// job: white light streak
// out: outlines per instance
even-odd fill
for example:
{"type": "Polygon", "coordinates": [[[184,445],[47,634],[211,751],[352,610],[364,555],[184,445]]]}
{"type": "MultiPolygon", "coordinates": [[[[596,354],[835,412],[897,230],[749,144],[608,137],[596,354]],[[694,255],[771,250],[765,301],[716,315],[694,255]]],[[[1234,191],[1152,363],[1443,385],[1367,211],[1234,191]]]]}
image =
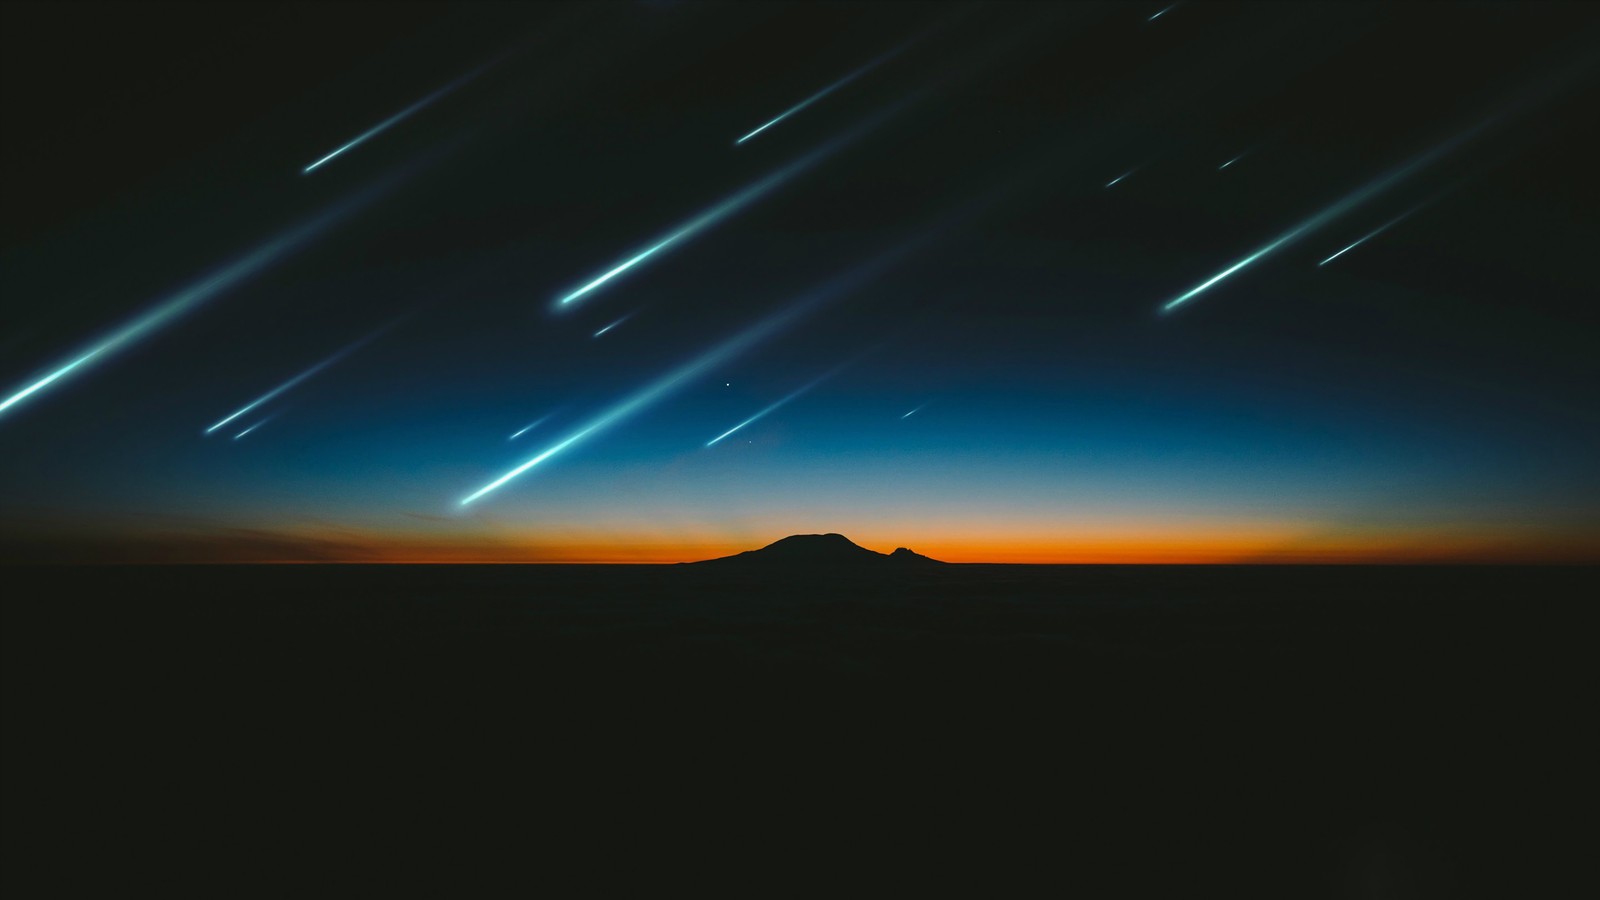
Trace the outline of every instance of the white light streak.
{"type": "Polygon", "coordinates": [[[1378,196],[1455,148],[1489,123],[1490,119],[1432,148],[1420,156],[1392,171],[1372,181],[1318,212],[1189,290],[1164,304],[1160,309],[1164,312],[1169,312],[1192,299],[1233,274],[1312,231],[1322,227],[1360,205],[1378,196]]]}
{"type": "Polygon", "coordinates": [[[485,69],[485,65],[438,89],[386,119],[302,169],[302,174],[307,175],[335,158],[374,137],[475,78],[485,69]]]}
{"type": "Polygon", "coordinates": [[[616,320],[596,331],[591,338],[598,338],[616,327],[631,318],[631,313],[616,320]]]}
{"type": "Polygon", "coordinates": [[[514,440],[531,430],[537,427],[551,417],[549,414],[538,419],[507,437],[508,441],[514,440]]]}
{"type": "Polygon", "coordinates": [[[747,426],[761,419],[807,393],[834,375],[839,370],[835,369],[805,385],[756,413],[727,431],[707,442],[706,447],[710,447],[747,426]]]}
{"type": "Polygon", "coordinates": [[[904,258],[927,241],[930,232],[919,238],[909,240],[868,263],[851,270],[803,296],[780,311],[765,318],[674,370],[622,401],[564,439],[463,498],[458,505],[467,506],[568,448],[616,425],[649,408],[693,380],[726,363],[773,336],[819,306],[855,290],[904,258]]]}
{"type": "Polygon", "coordinates": [[[233,436],[232,440],[237,441],[258,428],[275,417],[270,416],[253,424],[233,436]]]}
{"type": "Polygon", "coordinates": [[[1323,266],[1399,223],[1421,208],[1417,206],[1390,220],[1362,237],[1318,263],[1319,267],[1323,266]]]}
{"type": "Polygon", "coordinates": [[[188,312],[265,270],[329,227],[370,202],[393,179],[384,179],[331,210],[285,232],[168,296],[146,311],[134,317],[89,346],[82,348],[53,370],[15,391],[0,402],[0,415],[48,387],[71,376],[80,374],[173,322],[188,312]]]}
{"type": "Polygon", "coordinates": [[[210,435],[228,423],[244,415],[277,397],[360,349],[386,331],[390,325],[372,333],[349,345],[281,384],[205,429],[204,434],[210,435]]]}
{"type": "Polygon", "coordinates": [[[860,77],[899,53],[897,50],[876,59],[827,86],[736,140],[734,146],[739,146],[787,118],[799,112],[860,77]]]}
{"type": "Polygon", "coordinates": [[[565,308],[654,256],[667,250],[677,243],[719,223],[821,161],[858,137],[879,120],[881,116],[828,142],[786,166],[749,185],[721,202],[703,211],[678,227],[651,242],[648,246],[562,297],[554,304],[557,309],[565,308]]]}

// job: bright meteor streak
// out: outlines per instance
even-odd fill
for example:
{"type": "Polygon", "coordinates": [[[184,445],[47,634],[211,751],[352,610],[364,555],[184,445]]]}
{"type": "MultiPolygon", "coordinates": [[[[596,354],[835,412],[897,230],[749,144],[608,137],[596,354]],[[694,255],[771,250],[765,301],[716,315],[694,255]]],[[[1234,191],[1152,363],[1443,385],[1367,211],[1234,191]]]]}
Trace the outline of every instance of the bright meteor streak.
{"type": "Polygon", "coordinates": [[[208,435],[218,430],[228,423],[244,415],[277,397],[360,349],[386,331],[389,326],[370,334],[340,350],[218,421],[204,430],[204,434],[208,435]]]}
{"type": "Polygon", "coordinates": [[[412,115],[476,77],[482,72],[485,67],[481,67],[431,93],[379,123],[321,158],[303,168],[302,174],[309,174],[333,159],[372,138],[412,115]]]}
{"type": "Polygon", "coordinates": [[[1113,186],[1133,173],[1134,169],[1127,172],[1113,179],[1104,186],[1106,188],[1113,186]]]}
{"type": "Polygon", "coordinates": [[[1318,263],[1319,267],[1323,266],[1399,223],[1410,216],[1421,207],[1414,207],[1389,221],[1318,263]]]}
{"type": "Polygon", "coordinates": [[[385,179],[337,207],[258,246],[253,250],[174,293],[152,308],[128,321],[96,343],[83,348],[52,371],[17,390],[0,403],[0,415],[35,394],[57,382],[84,371],[172,322],[184,314],[259,273],[329,227],[371,201],[391,179],[385,179]]]}
{"type": "Polygon", "coordinates": [[[1163,312],[1169,312],[1197,296],[1223,280],[1266,256],[1330,222],[1391,188],[1396,184],[1430,164],[1456,147],[1488,124],[1488,119],[1473,128],[1434,147],[1425,153],[1400,167],[1370,182],[1331,205],[1316,213],[1216,274],[1160,307],[1163,312]]]}
{"type": "Polygon", "coordinates": [[[881,120],[881,116],[836,138],[741,190],[652,242],[645,248],[558,300],[556,308],[567,307],[612,280],[657,254],[738,212],[750,204],[832,154],[861,135],[881,120]]]}
{"type": "Polygon", "coordinates": [[[735,146],[741,145],[762,132],[820,100],[875,68],[899,52],[895,51],[876,59],[827,86],[736,140],[735,146]]]}
{"type": "Polygon", "coordinates": [[[819,306],[857,289],[925,243],[934,231],[920,238],[910,240],[869,262],[853,269],[802,296],[791,304],[740,332],[703,354],[687,362],[616,405],[564,439],[462,499],[458,505],[467,506],[564,450],[645,410],[695,379],[721,366],[776,334],[819,306]]]}
{"type": "Polygon", "coordinates": [[[1173,3],[1148,17],[1147,21],[1154,21],[1181,4],[1177,3],[1173,3]]]}
{"type": "Polygon", "coordinates": [[[927,404],[923,404],[902,415],[901,418],[903,420],[913,415],[926,407],[927,404]]]}
{"type": "Polygon", "coordinates": [[[799,316],[811,304],[801,303],[766,319],[738,334],[699,357],[670,372],[652,384],[621,402],[564,439],[461,500],[459,505],[466,506],[562,451],[597,433],[628,419],[672,393],[694,378],[724,363],[770,336],[799,316]]]}
{"type": "Polygon", "coordinates": [[[529,431],[530,431],[551,417],[546,415],[510,435],[507,440],[514,440],[529,431]]]}
{"type": "Polygon", "coordinates": [[[705,446],[710,447],[747,426],[759,420],[805,394],[835,374],[836,370],[824,375],[803,386],[736,425],[732,428],[709,441],[705,446]]]}
{"type": "Polygon", "coordinates": [[[1241,154],[1218,166],[1219,171],[1227,168],[1244,157],[1245,154],[1241,154]]]}

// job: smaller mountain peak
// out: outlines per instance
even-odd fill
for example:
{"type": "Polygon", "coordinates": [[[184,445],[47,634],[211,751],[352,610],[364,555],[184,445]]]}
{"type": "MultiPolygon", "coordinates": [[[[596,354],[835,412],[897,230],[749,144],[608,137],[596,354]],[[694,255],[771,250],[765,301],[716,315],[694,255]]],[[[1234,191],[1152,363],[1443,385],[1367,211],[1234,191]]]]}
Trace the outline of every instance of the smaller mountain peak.
{"type": "Polygon", "coordinates": [[[898,561],[922,563],[935,563],[942,564],[942,561],[936,560],[910,550],[904,547],[898,547],[889,555],[888,559],[894,561],[898,561]]]}

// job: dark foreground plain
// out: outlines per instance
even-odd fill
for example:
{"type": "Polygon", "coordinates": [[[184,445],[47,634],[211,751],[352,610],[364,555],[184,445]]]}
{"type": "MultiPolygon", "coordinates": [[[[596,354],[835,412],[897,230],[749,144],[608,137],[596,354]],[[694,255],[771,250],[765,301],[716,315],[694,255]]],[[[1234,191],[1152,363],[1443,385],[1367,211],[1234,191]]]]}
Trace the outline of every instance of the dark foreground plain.
{"type": "Polygon", "coordinates": [[[877,572],[727,571],[667,566],[13,568],[4,573],[4,873],[9,896],[329,894],[475,896],[504,881],[565,892],[920,893],[930,884],[975,896],[1033,892],[1071,896],[1490,897],[1570,895],[1592,854],[1593,601],[1600,591],[1595,569],[948,566],[877,572]]]}

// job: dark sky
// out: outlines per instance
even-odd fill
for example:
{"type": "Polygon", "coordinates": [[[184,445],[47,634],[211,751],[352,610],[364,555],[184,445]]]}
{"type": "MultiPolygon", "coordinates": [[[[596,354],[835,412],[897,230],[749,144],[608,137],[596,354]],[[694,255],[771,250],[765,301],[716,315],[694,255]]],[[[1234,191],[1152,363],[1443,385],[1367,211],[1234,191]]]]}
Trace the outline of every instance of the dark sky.
{"type": "Polygon", "coordinates": [[[839,531],[876,550],[905,545],[944,559],[1022,561],[1570,560],[1600,558],[1600,414],[1598,391],[1600,8],[1593,4],[1214,3],[1148,4],[4,4],[0,88],[0,534],[6,559],[678,560],[754,547],[792,532],[839,531]],[[743,142],[740,137],[834,84],[836,88],[743,142]]]}

